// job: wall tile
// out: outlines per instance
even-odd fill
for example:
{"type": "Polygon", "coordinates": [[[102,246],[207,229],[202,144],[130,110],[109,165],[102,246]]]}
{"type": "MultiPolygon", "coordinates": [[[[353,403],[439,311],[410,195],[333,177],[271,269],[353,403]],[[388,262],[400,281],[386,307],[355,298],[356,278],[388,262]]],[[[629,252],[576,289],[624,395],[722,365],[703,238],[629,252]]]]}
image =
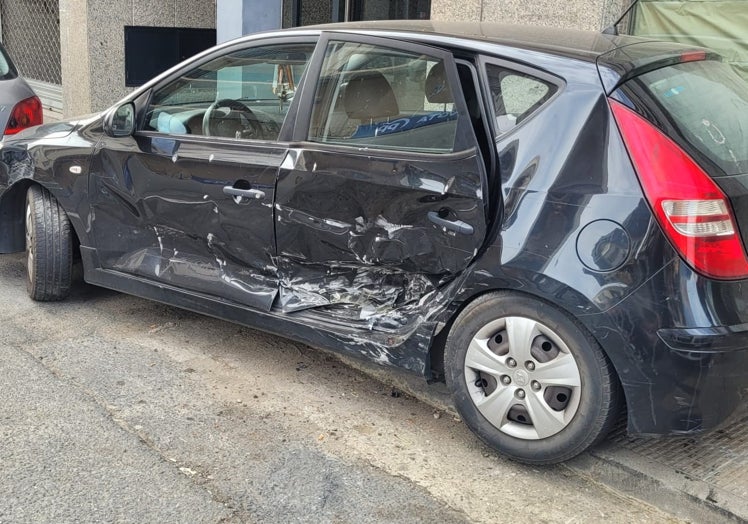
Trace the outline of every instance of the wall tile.
{"type": "Polygon", "coordinates": [[[431,9],[431,19],[437,21],[479,21],[481,14],[481,0],[432,0],[431,9]]]}
{"type": "Polygon", "coordinates": [[[216,14],[216,4],[215,0],[177,0],[175,18],[177,27],[204,28],[215,28],[216,14]]]}

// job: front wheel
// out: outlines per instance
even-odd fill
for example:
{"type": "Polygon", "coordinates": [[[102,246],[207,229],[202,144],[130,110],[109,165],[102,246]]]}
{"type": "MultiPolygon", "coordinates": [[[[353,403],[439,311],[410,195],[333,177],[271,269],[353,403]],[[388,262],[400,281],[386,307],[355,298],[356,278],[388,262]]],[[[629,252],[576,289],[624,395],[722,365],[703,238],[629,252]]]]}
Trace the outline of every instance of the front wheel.
{"type": "Polygon", "coordinates": [[[450,332],[445,351],[445,373],[456,408],[467,425],[485,442],[514,460],[532,464],[550,464],[570,459],[602,439],[609,431],[620,410],[620,387],[611,365],[594,339],[568,315],[544,301],[513,292],[497,292],[480,297],[466,307],[456,320],[450,332]]]}
{"type": "Polygon", "coordinates": [[[72,278],[72,262],[73,254],[71,226],[66,214],[54,197],[45,189],[39,186],[32,186],[28,189],[25,215],[27,271],[27,290],[30,297],[38,301],[50,301],[61,300],[67,296],[70,290],[72,278]]]}

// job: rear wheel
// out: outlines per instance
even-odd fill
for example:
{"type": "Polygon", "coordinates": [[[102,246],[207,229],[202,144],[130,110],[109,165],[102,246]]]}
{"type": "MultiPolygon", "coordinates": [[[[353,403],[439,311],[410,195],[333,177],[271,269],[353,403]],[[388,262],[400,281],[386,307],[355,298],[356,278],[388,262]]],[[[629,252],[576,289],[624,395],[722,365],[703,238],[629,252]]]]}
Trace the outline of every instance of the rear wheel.
{"type": "Polygon", "coordinates": [[[72,271],[72,257],[73,253],[71,227],[67,216],[58,203],[46,189],[38,186],[33,186],[28,189],[25,215],[27,272],[27,292],[32,299],[40,301],[50,301],[61,300],[67,296],[71,287],[72,271]]]}
{"type": "Polygon", "coordinates": [[[562,311],[542,301],[520,294],[501,292],[482,296],[467,306],[457,319],[450,332],[445,351],[445,373],[457,410],[471,429],[485,442],[515,460],[535,464],[550,464],[570,459],[598,441],[607,434],[619,411],[620,388],[613,369],[599,346],[584,329],[562,311]]]}

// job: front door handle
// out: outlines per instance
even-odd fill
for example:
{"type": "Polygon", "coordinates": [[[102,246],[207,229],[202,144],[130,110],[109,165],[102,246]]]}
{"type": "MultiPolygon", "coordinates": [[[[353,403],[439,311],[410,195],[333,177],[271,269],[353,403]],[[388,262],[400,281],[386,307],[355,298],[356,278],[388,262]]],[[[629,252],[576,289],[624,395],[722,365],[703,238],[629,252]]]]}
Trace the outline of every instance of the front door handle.
{"type": "Polygon", "coordinates": [[[442,228],[466,235],[471,235],[475,232],[473,226],[461,220],[449,220],[440,216],[438,212],[430,211],[428,215],[429,220],[442,228]]]}
{"type": "Polygon", "coordinates": [[[254,189],[241,189],[231,186],[223,186],[223,192],[224,194],[240,198],[241,199],[261,199],[265,197],[265,192],[260,190],[254,189]]]}

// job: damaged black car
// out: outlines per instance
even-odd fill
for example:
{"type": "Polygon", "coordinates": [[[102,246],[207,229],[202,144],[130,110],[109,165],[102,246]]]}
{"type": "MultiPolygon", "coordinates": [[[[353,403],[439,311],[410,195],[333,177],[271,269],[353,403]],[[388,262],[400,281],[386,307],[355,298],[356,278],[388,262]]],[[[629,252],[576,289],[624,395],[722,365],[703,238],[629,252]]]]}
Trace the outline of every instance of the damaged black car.
{"type": "Polygon", "coordinates": [[[722,425],[741,404],[748,373],[748,84],[716,54],[700,48],[599,33],[472,24],[405,21],[321,26],[254,35],[213,48],[162,74],[99,116],[33,128],[2,144],[0,155],[0,253],[27,252],[28,293],[34,300],[61,300],[69,293],[73,261],[80,260],[85,281],[423,374],[430,381],[446,381],[462,419],[484,441],[515,460],[538,464],[566,461],[602,439],[626,410],[630,435],[694,435],[722,425]]]}

